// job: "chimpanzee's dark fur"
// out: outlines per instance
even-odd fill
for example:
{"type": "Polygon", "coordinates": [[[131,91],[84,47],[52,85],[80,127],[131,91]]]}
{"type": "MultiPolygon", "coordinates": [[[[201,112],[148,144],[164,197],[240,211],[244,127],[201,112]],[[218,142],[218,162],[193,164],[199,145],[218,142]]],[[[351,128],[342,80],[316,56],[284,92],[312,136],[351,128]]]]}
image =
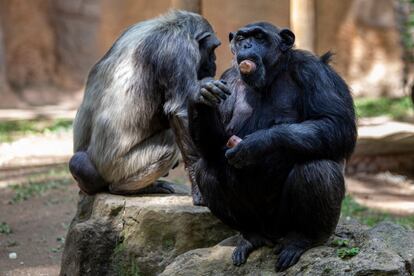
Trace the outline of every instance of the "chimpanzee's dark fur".
{"type": "Polygon", "coordinates": [[[337,225],[344,193],[343,163],[353,151],[356,140],[356,127],[353,101],[346,83],[328,64],[330,57],[329,52],[320,58],[306,51],[293,49],[294,34],[286,28],[282,30],[268,23],[262,22],[248,25],[229,35],[234,56],[234,66],[225,72],[221,81],[213,81],[202,86],[201,91],[190,101],[189,110],[190,133],[202,157],[197,164],[197,181],[206,203],[213,213],[227,224],[241,232],[242,240],[233,253],[234,265],[242,265],[253,250],[268,243],[279,243],[280,252],[275,270],[281,271],[296,263],[304,251],[327,240],[337,225]],[[255,73],[243,76],[236,65],[247,58],[258,64],[255,73]],[[231,135],[236,135],[243,139],[235,148],[227,149],[226,143],[231,135]]]}

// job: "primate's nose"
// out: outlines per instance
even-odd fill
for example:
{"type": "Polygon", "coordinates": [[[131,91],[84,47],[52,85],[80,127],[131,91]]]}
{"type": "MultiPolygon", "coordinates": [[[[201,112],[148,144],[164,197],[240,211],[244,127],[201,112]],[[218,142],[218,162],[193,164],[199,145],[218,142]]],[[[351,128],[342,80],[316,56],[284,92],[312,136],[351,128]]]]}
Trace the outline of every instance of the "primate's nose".
{"type": "Polygon", "coordinates": [[[245,42],[243,45],[243,49],[248,49],[252,47],[252,44],[249,42],[245,42]]]}

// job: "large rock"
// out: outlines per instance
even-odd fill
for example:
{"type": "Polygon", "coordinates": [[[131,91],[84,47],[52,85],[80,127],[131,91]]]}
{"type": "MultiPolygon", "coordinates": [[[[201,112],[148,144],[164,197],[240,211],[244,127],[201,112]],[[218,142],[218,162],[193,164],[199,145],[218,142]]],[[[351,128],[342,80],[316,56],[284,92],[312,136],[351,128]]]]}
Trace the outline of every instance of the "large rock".
{"type": "MultiPolygon", "coordinates": [[[[324,245],[306,251],[297,264],[281,274],[286,275],[411,275],[414,270],[414,233],[406,230],[399,226],[389,223],[382,223],[371,229],[367,229],[356,223],[345,223],[337,227],[336,234],[324,245]],[[338,257],[338,246],[333,244],[340,239],[348,239],[349,243],[348,247],[359,247],[360,251],[356,256],[344,259],[338,257]]],[[[277,275],[274,270],[275,261],[277,257],[270,248],[263,248],[252,253],[246,264],[239,267],[234,266],[231,261],[231,255],[238,238],[232,237],[213,247],[193,250],[179,256],[173,263],[168,266],[161,275],[189,276],[194,275],[277,275]]]]}
{"type": "Polygon", "coordinates": [[[154,275],[160,272],[179,255],[193,249],[212,246],[235,233],[211,215],[208,209],[204,207],[196,207],[192,205],[192,200],[188,195],[176,196],[160,196],[128,197],[105,194],[99,194],[93,197],[81,195],[76,216],[70,226],[67,236],[62,260],[61,275],[73,276],[78,275],[133,275],[138,271],[143,275],[154,275]]]}
{"type": "MultiPolygon", "coordinates": [[[[77,213],[69,229],[62,260],[61,275],[183,275],[276,275],[274,268],[276,257],[272,248],[262,248],[252,253],[246,264],[238,268],[232,264],[231,256],[239,237],[231,230],[218,221],[206,208],[193,206],[190,196],[185,195],[128,197],[105,194],[100,194],[93,197],[81,195],[77,213]]],[[[414,232],[392,223],[383,222],[372,228],[366,227],[352,221],[344,221],[339,224],[335,233],[326,244],[307,251],[296,265],[286,271],[281,275],[411,275],[414,271],[414,232]],[[340,258],[337,250],[359,248],[359,253],[352,257],[340,258]],[[337,243],[348,241],[344,246],[337,243]]]]}

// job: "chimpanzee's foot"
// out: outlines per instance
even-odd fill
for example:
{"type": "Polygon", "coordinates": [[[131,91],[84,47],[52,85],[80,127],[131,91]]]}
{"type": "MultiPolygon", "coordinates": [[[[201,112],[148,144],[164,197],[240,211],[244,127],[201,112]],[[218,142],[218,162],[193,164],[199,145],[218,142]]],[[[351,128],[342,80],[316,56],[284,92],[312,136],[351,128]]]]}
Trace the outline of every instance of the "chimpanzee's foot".
{"type": "Polygon", "coordinates": [[[193,201],[193,205],[198,206],[202,206],[206,207],[207,206],[203,198],[199,192],[198,194],[194,194],[192,195],[193,201]]]}
{"type": "Polygon", "coordinates": [[[158,180],[148,186],[141,189],[136,192],[138,194],[171,194],[175,193],[175,188],[174,190],[173,184],[167,181],[162,180],[158,180]]]}
{"type": "Polygon", "coordinates": [[[80,190],[83,192],[88,195],[93,195],[100,192],[107,190],[107,186],[95,186],[90,184],[90,183],[82,181],[83,180],[76,178],[78,177],[73,176],[77,183],[80,190]]]}
{"type": "Polygon", "coordinates": [[[233,252],[232,256],[233,264],[237,266],[239,266],[243,264],[247,261],[248,257],[250,254],[252,252],[256,249],[262,247],[262,246],[271,244],[271,242],[264,238],[258,235],[252,234],[242,234],[238,244],[233,252]]]}
{"type": "Polygon", "coordinates": [[[77,182],[80,190],[89,195],[92,195],[102,191],[107,190],[108,185],[96,170],[94,166],[90,160],[86,152],[80,151],[75,153],[72,157],[69,162],[69,169],[73,177],[77,182]]]}
{"type": "Polygon", "coordinates": [[[278,250],[277,254],[280,254],[276,263],[275,269],[278,273],[285,270],[291,266],[297,263],[301,256],[310,246],[310,242],[304,239],[302,240],[297,239],[299,240],[293,240],[288,243],[284,245],[280,245],[276,250],[278,250]]]}

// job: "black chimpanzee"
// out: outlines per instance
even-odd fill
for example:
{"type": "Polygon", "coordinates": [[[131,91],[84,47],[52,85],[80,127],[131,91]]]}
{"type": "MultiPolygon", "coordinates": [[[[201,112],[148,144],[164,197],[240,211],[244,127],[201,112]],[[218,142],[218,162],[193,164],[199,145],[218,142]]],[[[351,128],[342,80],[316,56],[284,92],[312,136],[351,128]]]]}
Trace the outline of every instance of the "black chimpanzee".
{"type": "Polygon", "coordinates": [[[357,134],[353,101],[346,83],[328,64],[331,56],[329,52],[320,58],[306,51],[293,49],[295,35],[289,30],[280,28],[268,23],[261,22],[248,25],[229,35],[235,64],[223,74],[221,81],[211,81],[203,85],[197,95],[190,100],[189,109],[191,135],[202,157],[197,164],[197,180],[206,203],[213,213],[227,224],[241,232],[242,238],[233,253],[234,265],[242,265],[252,251],[263,245],[278,243],[280,250],[275,270],[281,271],[296,263],[304,251],[327,240],[337,225],[345,189],[344,184],[343,165],[354,149],[357,134]],[[241,141],[233,148],[227,147],[234,139],[228,139],[233,135],[241,137],[241,141]]]}

